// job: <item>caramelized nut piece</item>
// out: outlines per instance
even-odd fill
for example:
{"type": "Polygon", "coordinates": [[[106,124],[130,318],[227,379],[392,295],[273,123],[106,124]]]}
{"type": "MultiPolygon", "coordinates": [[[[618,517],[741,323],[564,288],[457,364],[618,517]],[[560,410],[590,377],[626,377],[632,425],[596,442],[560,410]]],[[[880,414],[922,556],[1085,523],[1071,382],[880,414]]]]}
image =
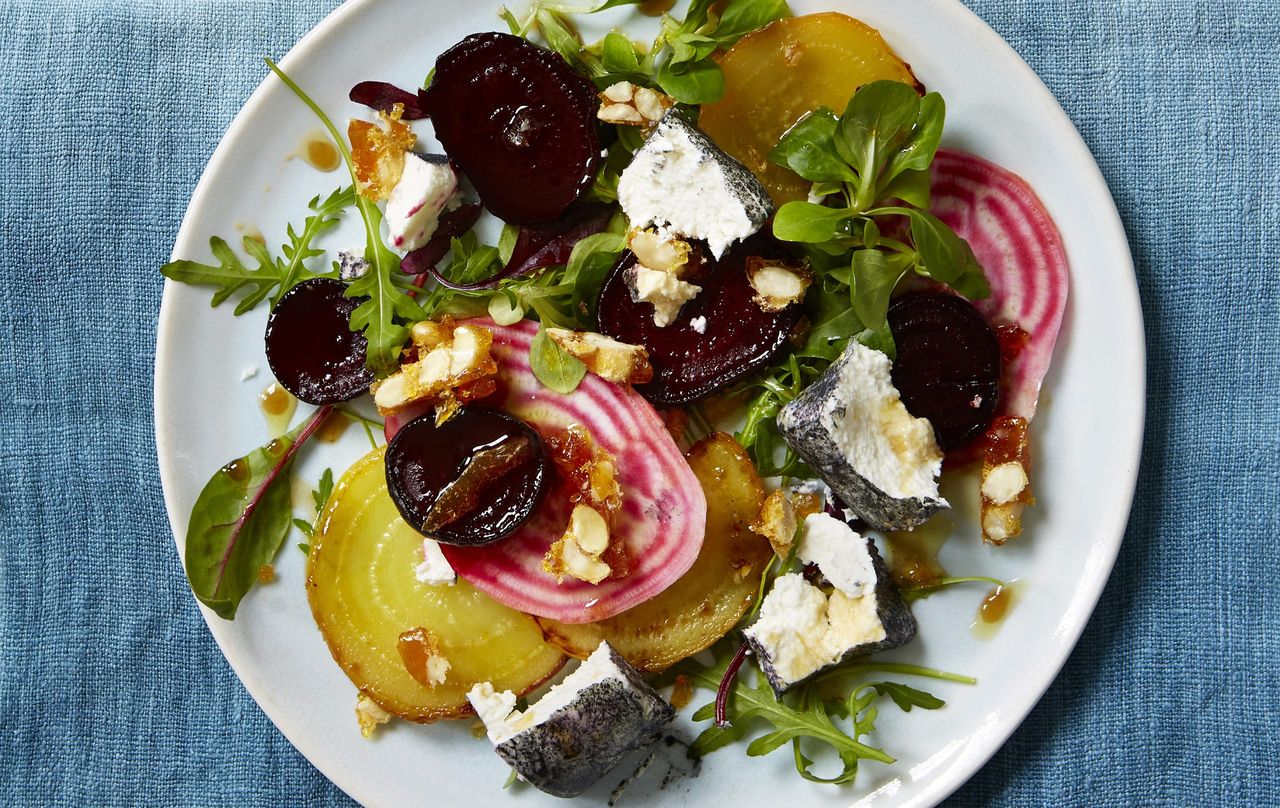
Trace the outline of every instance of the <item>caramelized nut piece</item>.
{"type": "Polygon", "coordinates": [[[795,508],[784,490],[779,489],[772,492],[766,497],[756,518],[749,526],[752,531],[767,538],[777,556],[785,559],[790,552],[799,524],[795,508]]]}
{"type": "Polygon", "coordinates": [[[661,234],[652,229],[630,231],[628,235],[628,247],[636,256],[639,263],[650,269],[668,272],[680,278],[688,261],[690,246],[686,241],[661,234]]]}
{"type": "Polygon", "coordinates": [[[643,346],[629,345],[593,332],[578,332],[557,328],[547,328],[547,335],[559,346],[583,362],[590,372],[609,381],[624,384],[641,384],[652,379],[653,372],[648,360],[647,350],[643,346]]]}
{"type": "Polygon", "coordinates": [[[753,300],[763,311],[770,312],[780,311],[790,305],[801,301],[812,281],[812,274],[804,264],[799,262],[785,262],[752,256],[746,260],[746,270],[749,281],[756,293],[753,300]]]}
{"type": "Polygon", "coordinates": [[[428,401],[436,405],[438,422],[443,423],[456,409],[459,404],[488,395],[493,390],[492,377],[497,373],[497,366],[490,352],[494,335],[487,328],[469,325],[455,326],[446,317],[441,323],[420,322],[414,325],[411,334],[418,358],[402,365],[400,371],[375,384],[372,389],[376,406],[383,415],[412,403],[428,401]]]}
{"type": "Polygon", "coordinates": [[[584,504],[578,504],[573,509],[567,530],[562,538],[554,542],[543,561],[544,569],[556,577],[558,582],[563,582],[566,576],[596,584],[609,577],[612,571],[609,565],[600,559],[609,546],[609,528],[602,515],[593,508],[584,504]]]}
{"type": "Polygon", "coordinates": [[[654,90],[637,86],[629,82],[623,81],[609,86],[599,93],[602,103],[597,115],[600,120],[608,123],[643,126],[649,126],[657,123],[674,104],[674,99],[654,90]]]}
{"type": "Polygon", "coordinates": [[[406,153],[414,148],[416,137],[407,124],[400,121],[404,108],[403,104],[396,104],[390,114],[379,112],[379,116],[385,127],[366,121],[354,119],[349,122],[348,135],[360,195],[374,201],[380,201],[389,198],[392,190],[399,182],[405,166],[406,153]]]}
{"type": "Polygon", "coordinates": [[[1022,529],[1021,514],[1026,505],[1034,503],[1029,483],[1030,458],[1027,421],[1021,417],[1003,416],[995,420],[983,439],[985,444],[980,493],[981,521],[984,542],[999,545],[1019,535],[1022,529]]]}
{"type": "Polygon", "coordinates": [[[409,674],[422,685],[432,689],[445,682],[448,672],[452,666],[445,656],[440,652],[437,640],[431,632],[422,627],[417,627],[401,634],[398,639],[397,649],[409,674]]]}

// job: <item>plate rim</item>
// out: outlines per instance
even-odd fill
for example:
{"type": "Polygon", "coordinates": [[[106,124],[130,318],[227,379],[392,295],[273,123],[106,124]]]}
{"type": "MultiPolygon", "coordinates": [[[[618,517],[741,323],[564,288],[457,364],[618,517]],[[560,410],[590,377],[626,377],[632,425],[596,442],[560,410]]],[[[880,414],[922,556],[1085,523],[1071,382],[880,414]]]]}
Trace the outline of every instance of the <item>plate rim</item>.
{"type": "MultiPolygon", "coordinates": [[[[1146,423],[1147,353],[1143,313],[1132,252],[1114,197],[1093,154],[1057,98],[1021,55],[962,0],[927,0],[957,17],[982,50],[1011,61],[1024,80],[1029,79],[1048,103],[1049,125],[1064,135],[1060,141],[1072,162],[1083,159],[1090,169],[1075,180],[1110,203],[1100,214],[1107,224],[1106,237],[1118,244],[1126,279],[1126,297],[1133,316],[1126,319],[1128,333],[1117,334],[1117,340],[1133,347],[1137,372],[1132,380],[1134,405],[1128,445],[1115,455],[1125,460],[1120,472],[1128,503],[1099,523],[1103,553],[1095,575],[1080,586],[1090,590],[1072,603],[1089,606],[1075,610],[1056,659],[1041,667],[1035,695],[1014,706],[983,752],[960,767],[951,767],[913,799],[903,803],[904,808],[926,808],[942,802],[978,773],[1006,743],[1048,691],[1074,651],[1109,580],[1126,533],[1136,490],[1146,423]]],[[[188,588],[187,594],[196,605],[223,656],[252,699],[282,735],[323,776],[361,805],[377,804],[377,798],[365,789],[363,779],[322,756],[289,722],[291,718],[266,697],[246,658],[232,645],[215,615],[198,602],[188,588]]],[[[177,457],[170,437],[161,429],[162,411],[168,409],[167,371],[173,367],[169,336],[175,328],[174,281],[165,278],[157,323],[152,392],[152,422],[161,487],[167,517],[181,565],[185,526],[173,504],[173,467],[177,457]]],[[[193,232],[209,183],[224,167],[233,142],[241,138],[265,103],[275,77],[268,72],[233,118],[207,162],[185,208],[169,259],[175,261],[188,245],[204,236],[193,232]]],[[[345,0],[302,36],[277,63],[286,71],[324,37],[366,8],[387,0],[345,0]]]]}

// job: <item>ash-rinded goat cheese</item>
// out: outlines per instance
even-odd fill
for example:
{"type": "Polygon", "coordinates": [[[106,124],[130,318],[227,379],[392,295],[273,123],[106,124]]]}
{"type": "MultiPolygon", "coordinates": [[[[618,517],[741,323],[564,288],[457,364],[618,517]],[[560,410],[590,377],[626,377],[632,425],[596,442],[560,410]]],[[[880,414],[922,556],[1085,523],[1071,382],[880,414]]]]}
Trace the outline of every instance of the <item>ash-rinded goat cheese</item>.
{"type": "Polygon", "coordinates": [[[516,697],[510,691],[498,692],[487,682],[476,684],[467,696],[484,725],[497,753],[524,779],[545,792],[562,797],[575,797],[603,776],[625,755],[654,741],[676,713],[611,646],[604,642],[573,672],[523,712],[515,710],[516,697]]]}
{"type": "Polygon", "coordinates": [[[742,633],[758,658],[762,672],[778,695],[805,679],[848,658],[900,646],[915,636],[916,622],[901,599],[873,542],[852,530],[847,524],[824,514],[807,516],[797,553],[802,562],[813,563],[832,588],[830,594],[797,572],[779,577],[763,601],[758,620],[742,633]]]}
{"type": "Polygon", "coordinates": [[[706,240],[713,254],[719,259],[731,243],[750,237],[762,227],[774,208],[765,188],[745,166],[719,149],[709,138],[675,109],[665,115],[619,178],[618,199],[633,228],[656,226],[689,238],[706,240]]]}
{"type": "Polygon", "coordinates": [[[387,202],[386,215],[392,247],[408,252],[425,245],[435,233],[441,213],[458,207],[461,200],[457,193],[459,179],[446,158],[407,153],[402,177],[393,189],[387,202]]]}
{"type": "Polygon", "coordinates": [[[949,505],[939,494],[937,481],[943,458],[929,421],[909,414],[891,380],[888,356],[851,340],[842,355],[813,383],[779,413],[777,424],[786,442],[812,466],[848,507],[873,526],[885,530],[910,530],[949,505]]]}

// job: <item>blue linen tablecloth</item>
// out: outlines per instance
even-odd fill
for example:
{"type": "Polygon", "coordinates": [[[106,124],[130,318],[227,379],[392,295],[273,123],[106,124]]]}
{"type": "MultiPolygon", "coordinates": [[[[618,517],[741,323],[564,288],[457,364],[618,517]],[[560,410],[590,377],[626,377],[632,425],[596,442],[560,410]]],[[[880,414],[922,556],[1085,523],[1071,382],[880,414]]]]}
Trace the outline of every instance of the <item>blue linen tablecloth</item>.
{"type": "MultiPolygon", "coordinates": [[[[263,75],[262,54],[281,55],[338,0],[2,0],[0,22],[8,43],[0,52],[0,168],[3,172],[0,305],[0,534],[0,805],[347,805],[351,802],[292,749],[246,694],[216,648],[186,587],[161,503],[150,414],[153,347],[164,263],[192,189],[223,130],[263,75]]],[[[1012,740],[951,802],[956,805],[1280,805],[1280,534],[1280,3],[1275,0],[967,0],[1041,75],[1079,127],[1112,187],[1133,246],[1146,317],[1150,399],[1142,473],[1125,544],[1102,601],[1064,672],[1012,740]]]]}

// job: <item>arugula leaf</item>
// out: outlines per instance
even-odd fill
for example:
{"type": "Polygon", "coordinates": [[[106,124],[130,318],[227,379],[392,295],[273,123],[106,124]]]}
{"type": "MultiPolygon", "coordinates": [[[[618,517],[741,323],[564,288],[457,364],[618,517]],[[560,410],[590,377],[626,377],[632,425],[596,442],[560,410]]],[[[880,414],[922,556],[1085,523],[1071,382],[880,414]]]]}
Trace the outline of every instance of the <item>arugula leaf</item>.
{"type": "Polygon", "coordinates": [[[530,350],[530,366],[534,375],[544,386],[560,394],[567,394],[575,390],[585,376],[587,368],[581,361],[564,350],[549,337],[544,327],[538,331],[531,343],[530,350]]]}
{"type": "Polygon", "coordinates": [[[272,561],[289,530],[292,520],[292,500],[288,476],[298,449],[308,440],[333,407],[321,407],[308,421],[289,433],[225,465],[216,472],[199,494],[190,516],[185,544],[184,564],[192,590],[198,599],[222,618],[232,621],[243,597],[258,579],[258,569],[272,561]]]}
{"type": "Polygon", "coordinates": [[[866,686],[872,688],[879,694],[890,696],[897,706],[905,712],[910,712],[914,706],[932,710],[945,706],[945,702],[926,692],[901,683],[883,681],[870,684],[866,686]]]}
{"type": "MultiPolygon", "coordinates": [[[[350,320],[352,330],[362,330],[368,342],[367,364],[379,377],[384,376],[397,369],[400,352],[408,338],[408,329],[396,320],[412,322],[423,318],[423,311],[409,294],[409,290],[398,288],[393,279],[399,274],[400,257],[386,246],[381,236],[382,215],[374,202],[361,194],[355,193],[355,203],[365,224],[366,236],[365,259],[369,264],[369,271],[347,287],[346,297],[367,298],[353,310],[350,320]]],[[[318,118],[339,150],[351,177],[353,189],[359,186],[350,150],[345,140],[326,113],[286,74],[272,60],[266,59],[267,65],[318,118]]]]}
{"type": "Polygon", "coordinates": [[[259,264],[255,269],[244,265],[225,240],[217,237],[210,238],[210,248],[218,264],[206,264],[185,260],[172,261],[160,269],[165,277],[183,283],[218,287],[210,304],[216,307],[241,290],[249,290],[239,301],[234,312],[238,316],[250,311],[270,295],[272,306],[294,286],[305,280],[320,277],[336,277],[336,272],[314,273],[306,268],[305,262],[324,253],[313,247],[311,242],[319,235],[337,225],[339,215],[354,203],[354,190],[350,187],[338,189],[323,199],[318,195],[307,204],[313,214],[307,217],[300,233],[290,224],[287,231],[289,240],[282,248],[283,258],[273,258],[263,243],[247,236],[242,241],[243,249],[259,264]]]}
{"type": "Polygon", "coordinates": [[[804,117],[787,131],[768,156],[772,162],[789,168],[802,178],[815,182],[857,182],[857,176],[834,146],[836,133],[841,121],[828,107],[820,107],[804,117]]]}

